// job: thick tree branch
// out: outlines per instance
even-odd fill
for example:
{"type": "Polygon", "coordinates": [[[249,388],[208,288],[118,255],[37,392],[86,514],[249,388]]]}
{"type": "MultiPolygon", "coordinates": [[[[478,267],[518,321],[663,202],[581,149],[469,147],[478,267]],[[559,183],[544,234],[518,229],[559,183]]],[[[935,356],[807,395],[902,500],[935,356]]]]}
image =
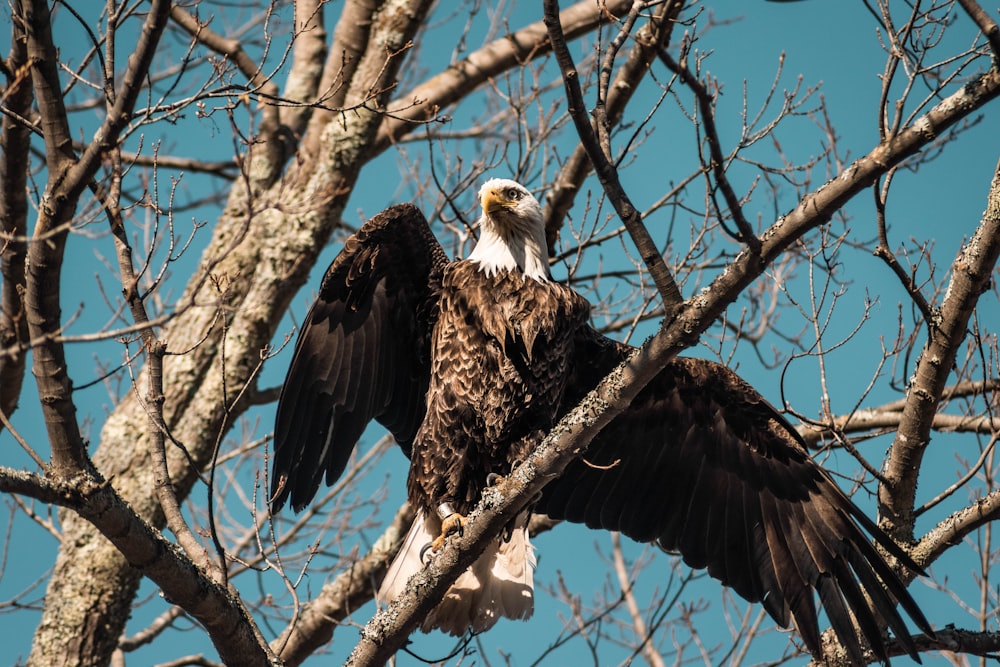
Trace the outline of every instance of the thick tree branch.
{"type": "Polygon", "coordinates": [[[86,449],[75,419],[75,407],[72,400],[72,383],[66,370],[65,350],[54,334],[61,328],[60,279],[67,234],[80,194],[89,184],[105,152],[114,145],[132,110],[156,48],[170,4],[167,0],[155,0],[144,24],[142,34],[111,111],[80,160],[74,160],[65,109],[59,88],[56,51],[52,36],[47,3],[22,0],[18,20],[23,21],[33,82],[42,117],[42,126],[46,144],[48,180],[34,233],[36,241],[28,249],[28,269],[25,281],[25,304],[30,338],[44,340],[33,351],[33,371],[36,377],[52,452],[52,461],[57,472],[70,474],[88,466],[86,449]]]}
{"type": "MultiPolygon", "coordinates": [[[[944,392],[946,381],[952,372],[958,350],[967,333],[968,322],[980,298],[988,288],[1000,254],[1000,162],[998,162],[987,198],[987,206],[982,221],[953,264],[951,283],[934,321],[929,323],[929,336],[919,359],[903,412],[902,422],[892,445],[884,468],[886,483],[880,484],[879,493],[880,508],[890,534],[905,543],[913,540],[916,488],[924,452],[928,444],[938,404],[944,392]]],[[[995,68],[982,77],[999,78],[1000,74],[995,68]]]]}
{"type": "MultiPolygon", "coordinates": [[[[27,269],[24,280],[24,306],[29,336],[33,339],[51,336],[61,329],[61,316],[59,289],[64,247],[76,201],[64,187],[73,157],[65,109],[59,88],[56,53],[51,31],[48,7],[44,0],[22,0],[15,21],[23,24],[27,45],[27,54],[33,84],[41,115],[47,155],[48,181],[34,232],[35,242],[29,244],[26,259],[27,269]],[[39,239],[48,235],[44,242],[39,239]]],[[[52,454],[52,462],[57,472],[71,474],[86,467],[87,456],[85,446],[77,425],[72,397],[72,383],[67,373],[63,346],[53,336],[33,349],[33,367],[52,454]]]]}
{"type": "MultiPolygon", "coordinates": [[[[26,191],[31,130],[5,113],[0,121],[0,196],[0,307],[0,412],[8,418],[13,414],[17,406],[26,367],[28,328],[22,301],[25,284],[27,221],[27,200],[26,191]]],[[[5,107],[21,118],[28,117],[33,99],[24,35],[19,22],[12,21],[11,50],[5,64],[5,71],[9,72],[3,97],[5,107]]],[[[0,432],[4,427],[0,421],[0,432]]]]}
{"type": "MultiPolygon", "coordinates": [[[[1000,632],[978,631],[962,629],[950,625],[944,628],[935,629],[936,637],[932,639],[923,634],[912,636],[919,653],[928,653],[940,651],[946,653],[965,654],[996,658],[996,654],[1000,649],[1000,632]]],[[[848,659],[845,654],[833,654],[827,652],[822,662],[812,660],[807,667],[859,667],[848,659]]],[[[891,658],[903,657],[907,655],[907,651],[896,638],[890,638],[886,644],[887,655],[891,658]]],[[[823,639],[826,645],[831,646],[835,639],[831,630],[823,633],[823,639]]],[[[870,663],[876,662],[874,655],[868,654],[870,663]]]]}
{"type": "Polygon", "coordinates": [[[225,664],[268,667],[274,664],[274,660],[253,621],[235,595],[226,588],[207,578],[192,561],[138,516],[105,481],[83,474],[71,479],[56,479],[0,468],[0,490],[10,493],[20,493],[57,505],[69,508],[90,522],[108,538],[133,567],[156,583],[167,599],[180,606],[205,627],[225,664]]]}
{"type": "Polygon", "coordinates": [[[332,44],[326,56],[326,60],[317,88],[317,108],[311,116],[301,146],[303,156],[317,156],[321,150],[323,132],[328,124],[336,115],[335,109],[344,107],[359,63],[369,45],[372,26],[378,11],[386,0],[346,0],[340,19],[334,29],[332,44]]]}
{"type": "Polygon", "coordinates": [[[65,170],[67,162],[74,160],[65,107],[60,88],[57,55],[51,32],[50,15],[47,4],[38,0],[19,0],[15,5],[14,21],[23,28],[27,51],[28,64],[41,118],[41,128],[46,148],[46,163],[50,169],[65,170]]]}
{"type": "Polygon", "coordinates": [[[294,7],[294,30],[292,60],[292,67],[284,87],[283,98],[303,102],[301,106],[292,105],[280,108],[280,123],[296,140],[300,139],[313,112],[312,102],[316,101],[323,72],[323,65],[327,57],[327,35],[323,20],[324,2],[320,0],[298,0],[294,7]]]}
{"type": "Polygon", "coordinates": [[[977,500],[970,506],[964,508],[946,518],[925,534],[910,552],[921,566],[930,565],[947,550],[957,544],[974,531],[986,524],[1000,518],[1000,491],[994,491],[977,500]]]}
{"type": "Polygon", "coordinates": [[[987,11],[986,11],[974,0],[958,0],[958,4],[962,7],[979,28],[987,39],[993,52],[993,57],[994,67],[1000,67],[1000,27],[987,11]]]}

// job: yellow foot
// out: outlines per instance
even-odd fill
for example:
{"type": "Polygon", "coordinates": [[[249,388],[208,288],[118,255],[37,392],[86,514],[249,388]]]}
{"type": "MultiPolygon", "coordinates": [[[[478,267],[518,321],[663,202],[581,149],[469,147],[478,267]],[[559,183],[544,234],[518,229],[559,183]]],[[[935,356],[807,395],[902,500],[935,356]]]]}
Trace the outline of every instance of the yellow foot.
{"type": "Polygon", "coordinates": [[[442,521],[441,531],[438,537],[432,542],[431,546],[432,550],[437,551],[444,545],[445,539],[450,533],[455,532],[462,534],[464,524],[466,517],[456,512],[451,514],[442,521]]]}

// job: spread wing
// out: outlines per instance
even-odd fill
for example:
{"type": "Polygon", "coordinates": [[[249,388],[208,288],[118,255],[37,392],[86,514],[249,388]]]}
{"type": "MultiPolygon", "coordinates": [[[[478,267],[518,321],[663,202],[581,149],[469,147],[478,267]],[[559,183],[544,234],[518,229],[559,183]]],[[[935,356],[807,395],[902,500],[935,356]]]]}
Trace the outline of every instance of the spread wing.
{"type": "MultiPolygon", "coordinates": [[[[640,542],[654,541],[667,550],[678,551],[689,566],[703,569],[750,601],[760,602],[780,625],[788,626],[790,613],[811,653],[822,655],[814,589],[838,637],[855,664],[865,664],[851,615],[878,659],[888,660],[881,629],[887,626],[916,660],[916,648],[896,607],[897,601],[925,633],[934,633],[900,579],[884,561],[865,534],[915,572],[920,570],[842,491],[808,455],[798,434],[770,404],[727,367],[700,359],[676,358],[639,394],[633,404],[599,433],[581,460],[574,461],[560,478],[547,485],[535,510],[553,517],[622,533],[640,542]]],[[[575,369],[566,403],[569,408],[629,353],[629,348],[587,329],[578,338],[575,369]]]]}
{"type": "Polygon", "coordinates": [[[343,249],[328,268],[316,300],[303,323],[280,397],[276,416],[272,486],[272,511],[278,511],[289,497],[293,508],[300,511],[311,500],[324,476],[330,485],[341,475],[357,440],[373,417],[388,429],[406,452],[424,415],[429,372],[429,343],[441,269],[449,262],[430,230],[424,215],[414,206],[405,204],[390,207],[370,220],[345,242],[343,249]]]}

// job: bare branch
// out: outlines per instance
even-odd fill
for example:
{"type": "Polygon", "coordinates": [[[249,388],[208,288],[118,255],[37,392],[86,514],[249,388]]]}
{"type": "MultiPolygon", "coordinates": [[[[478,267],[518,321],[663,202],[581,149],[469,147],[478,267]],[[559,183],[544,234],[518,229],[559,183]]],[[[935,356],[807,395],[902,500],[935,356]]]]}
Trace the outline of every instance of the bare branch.
{"type": "Polygon", "coordinates": [[[384,574],[389,561],[398,550],[413,519],[413,510],[405,503],[380,538],[376,541],[369,553],[327,584],[316,598],[307,604],[294,624],[285,629],[281,636],[272,643],[272,647],[289,667],[300,664],[318,648],[329,642],[338,623],[359,606],[371,599],[384,574]]]}
{"type": "Polygon", "coordinates": [[[980,5],[974,0],[958,0],[958,2],[980,29],[989,42],[994,55],[993,54],[994,67],[1000,67],[1000,27],[980,5]]]}
{"type": "MultiPolygon", "coordinates": [[[[739,233],[737,238],[753,250],[759,247],[759,242],[743,212],[742,204],[725,172],[730,162],[723,153],[715,118],[715,100],[713,95],[699,79],[684,63],[677,62],[665,50],[661,49],[658,55],[667,68],[678,76],[681,82],[690,88],[694,95],[699,109],[699,116],[704,126],[705,138],[709,146],[710,162],[707,166],[714,174],[716,187],[722,192],[728,210],[724,212],[735,222],[739,233]]],[[[719,219],[725,219],[725,215],[719,210],[719,219]]]]}
{"type": "MultiPolygon", "coordinates": [[[[324,3],[320,0],[301,0],[294,5],[294,30],[292,67],[284,88],[283,95],[286,99],[300,101],[304,103],[312,102],[317,97],[323,72],[323,63],[327,56],[326,32],[324,27],[323,14],[324,3]]],[[[280,111],[280,122],[294,138],[300,139],[312,113],[312,105],[282,107],[280,111]]]]}
{"type": "MultiPolygon", "coordinates": [[[[27,235],[27,202],[26,191],[30,137],[30,129],[14,119],[8,114],[4,114],[0,126],[0,143],[4,148],[0,157],[0,277],[2,281],[0,288],[0,359],[0,412],[8,419],[17,408],[26,366],[27,341],[29,336],[22,300],[25,284],[25,269],[27,246],[24,240],[27,235]]],[[[33,98],[23,31],[18,21],[12,21],[11,51],[6,63],[9,74],[3,98],[5,107],[21,118],[28,116],[33,98]]]]}
{"type": "MultiPolygon", "coordinates": [[[[380,128],[372,147],[374,152],[379,153],[421,124],[433,120],[442,109],[454,103],[485,82],[514,66],[550,54],[552,48],[544,23],[537,22],[486,45],[414,89],[397,97],[404,106],[403,110],[391,110],[380,128]]],[[[632,4],[632,0],[609,0],[598,8],[591,0],[583,0],[558,14],[564,35],[568,39],[590,31],[608,19],[609,14],[621,13],[632,4]]]]}
{"type": "Polygon", "coordinates": [[[106,482],[82,474],[73,480],[62,481],[0,468],[0,490],[31,495],[57,505],[71,508],[101,531],[120,551],[130,564],[162,588],[166,597],[182,607],[205,627],[225,664],[271,667],[273,660],[254,623],[238,600],[224,587],[203,576],[196,566],[138,516],[131,509],[106,482]]]}
{"type": "Polygon", "coordinates": [[[581,88],[575,65],[566,45],[566,36],[563,30],[557,2],[553,0],[546,0],[544,4],[545,10],[545,22],[556,57],[563,75],[571,116],[600,182],[637,247],[656,284],[668,314],[684,300],[659,251],[642,222],[640,213],[631,203],[621,184],[606,147],[601,146],[594,128],[587,116],[581,88]]]}
{"type": "MultiPolygon", "coordinates": [[[[42,563],[44,583],[0,601],[0,612],[43,606],[28,663],[68,667],[122,666],[140,644],[165,664],[301,664],[337,634],[333,652],[347,652],[355,636],[340,629],[370,597],[411,516],[405,508],[385,527],[387,490],[371,472],[386,443],[351,458],[347,471],[301,515],[270,517],[259,494],[268,485],[270,409],[279,391],[259,373],[303,315],[289,306],[331,241],[392,198],[413,196],[435,222],[443,245],[457,257],[472,239],[473,186],[486,170],[508,169],[546,199],[550,241],[566,220],[559,271],[594,304],[594,324],[629,340],[662,329],[558,427],[529,461],[488,493],[468,524],[398,601],[372,619],[353,659],[360,664],[389,658],[461,569],[574,456],[671,356],[694,344],[770,391],[749,366],[778,369],[786,359],[814,358],[820,381],[798,393],[811,374],[782,386],[786,411],[823,453],[839,446],[873,459],[862,471],[850,460],[831,473],[865,491],[883,475],[876,439],[935,430],[935,462],[953,453],[959,469],[951,481],[923,474],[919,512],[940,523],[914,547],[924,564],[972,552],[975,600],[953,599],[975,619],[979,632],[947,628],[936,641],[918,637],[921,650],[989,655],[998,642],[987,630],[998,599],[989,569],[998,513],[997,394],[1000,353],[995,331],[996,285],[988,281],[995,225],[968,243],[946,282],[936,277],[956,239],[892,217],[911,203],[887,198],[947,149],[961,133],[994,120],[987,103],[1000,95],[995,21],[973,0],[870,7],[887,60],[868,113],[847,111],[880,137],[866,148],[837,105],[804,108],[814,93],[807,70],[785,91],[786,58],[764,92],[750,69],[742,86],[722,77],[732,57],[710,40],[744,28],[699,4],[672,0],[578,0],[558,15],[549,1],[546,17],[563,35],[551,40],[544,22],[508,25],[529,8],[477,1],[452,5],[425,0],[308,0],[236,4],[209,20],[205,4],[148,0],[96,3],[13,0],[11,56],[0,61],[2,130],[0,158],[0,437],[11,445],[0,478],[12,519],[0,549],[0,576],[24,556],[20,526],[42,531],[56,560],[42,563]],[[667,253],[676,300],[659,305],[642,258],[667,253]],[[195,656],[174,640],[193,621],[220,652],[195,656]],[[655,244],[635,255],[618,217],[640,230],[656,216],[655,244]],[[886,290],[857,266],[878,249],[893,273],[886,290]],[[577,53],[579,86],[565,89],[553,51],[577,53]],[[871,187],[879,227],[850,220],[871,187]],[[29,404],[22,362],[30,349],[40,390],[29,404]],[[836,366],[856,349],[875,359],[862,373],[836,366]],[[965,496],[982,499],[942,520],[943,506],[965,496]],[[851,328],[849,312],[862,282],[864,313],[851,328]],[[664,152],[671,156],[662,174],[645,172],[664,152]],[[591,180],[588,146],[604,172],[591,180]],[[624,190],[649,206],[632,212],[624,190]],[[81,300],[69,318],[60,312],[68,299],[81,300]],[[140,595],[144,578],[162,595],[140,595]],[[153,621],[125,632],[127,618],[153,621]],[[924,329],[931,339],[917,365],[924,329]],[[929,377],[909,378],[926,363],[929,377]],[[400,94],[401,79],[419,84],[400,94]]],[[[547,663],[571,640],[603,665],[624,650],[624,661],[736,663],[777,646],[765,659],[780,665],[805,654],[793,634],[776,634],[758,605],[690,599],[683,583],[706,576],[649,549],[636,559],[616,541],[593,603],[568,577],[549,586],[565,610],[566,624],[537,655],[547,663]],[[701,620],[721,614],[721,640],[701,620]]],[[[487,656],[493,634],[461,642],[454,663],[487,656]]],[[[532,535],[556,524],[535,516],[532,535]]]]}
{"type": "Polygon", "coordinates": [[[638,650],[651,667],[667,667],[663,657],[651,643],[651,636],[648,628],[640,612],[634,593],[634,583],[629,576],[622,553],[620,533],[612,533],[613,562],[615,574],[620,588],[637,637],[641,643],[638,650]]]}
{"type": "MultiPolygon", "coordinates": [[[[606,121],[610,127],[619,124],[626,107],[659,51],[671,38],[676,19],[683,6],[684,2],[672,1],[661,4],[646,24],[636,32],[633,46],[626,61],[618,71],[614,80],[609,87],[604,107],[606,121]]],[[[591,163],[586,149],[580,144],[565,162],[558,176],[551,185],[545,201],[544,215],[550,255],[555,255],[555,242],[558,236],[559,228],[573,204],[580,186],[591,170],[591,163]]]]}
{"type": "MultiPolygon", "coordinates": [[[[981,295],[987,290],[1000,254],[1000,161],[998,163],[987,198],[987,205],[982,222],[953,263],[951,285],[934,321],[927,323],[930,329],[928,340],[921,354],[903,413],[903,419],[884,469],[888,483],[880,485],[879,496],[884,518],[892,534],[903,541],[912,541],[916,486],[922,458],[929,439],[936,408],[952,370],[959,346],[966,337],[968,322],[981,295]]],[[[983,75],[997,77],[998,69],[983,75]]]]}
{"type": "Polygon", "coordinates": [[[958,543],[976,529],[1000,517],[1000,491],[995,491],[980,499],[973,504],[949,516],[922,537],[912,551],[917,562],[922,565],[930,565],[949,548],[958,543]]]}

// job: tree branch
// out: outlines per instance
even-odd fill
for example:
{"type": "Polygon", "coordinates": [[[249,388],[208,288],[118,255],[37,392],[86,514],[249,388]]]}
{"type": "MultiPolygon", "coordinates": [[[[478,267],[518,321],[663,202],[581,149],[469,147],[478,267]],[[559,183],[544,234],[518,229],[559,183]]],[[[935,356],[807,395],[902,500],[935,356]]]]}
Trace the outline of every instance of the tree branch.
{"type": "Polygon", "coordinates": [[[90,183],[106,153],[117,145],[122,132],[126,127],[135,108],[135,104],[149,74],[149,69],[157,53],[157,47],[166,25],[171,5],[170,0],[151,0],[149,11],[143,24],[137,44],[128,61],[128,66],[116,88],[117,94],[100,127],[94,134],[91,142],[67,173],[64,197],[75,202],[82,192],[90,183]]]}
{"type": "Polygon", "coordinates": [[[67,162],[74,159],[71,147],[71,138],[64,103],[60,89],[58,70],[58,59],[51,32],[50,15],[47,3],[39,0],[19,0],[15,4],[14,24],[20,24],[26,39],[28,64],[41,118],[41,126],[46,148],[46,163],[50,169],[65,170],[67,162]]]}
{"type": "Polygon", "coordinates": [[[568,109],[582,144],[587,152],[598,179],[627,229],[653,279],[664,302],[665,309],[669,313],[681,304],[683,299],[677,286],[659,251],[644,225],[640,214],[631,202],[619,180],[617,172],[608,153],[610,146],[602,147],[599,141],[594,126],[588,118],[575,65],[567,47],[558,9],[558,0],[544,0],[544,21],[547,28],[557,61],[561,69],[568,100],[568,109]]]}
{"type": "Polygon", "coordinates": [[[197,17],[176,4],[171,4],[170,9],[170,18],[190,35],[192,39],[233,62],[246,79],[248,88],[252,91],[260,93],[260,108],[262,120],[253,144],[257,150],[266,152],[267,159],[259,157],[252,163],[257,168],[249,172],[255,187],[268,187],[280,173],[285,163],[295,152],[290,138],[282,135],[278,104],[272,103],[278,96],[278,87],[269,77],[264,75],[261,67],[247,54],[239,40],[222,36],[214,31],[197,17]]]}
{"type": "Polygon", "coordinates": [[[1000,518],[1000,491],[994,491],[979,499],[973,504],[954,513],[939,523],[931,530],[927,532],[911,550],[911,554],[920,565],[925,566],[930,565],[947,550],[957,544],[974,531],[985,524],[1000,518]]]}
{"type": "Polygon", "coordinates": [[[205,577],[195,564],[137,515],[107,482],[83,473],[72,479],[54,479],[0,467],[0,491],[27,495],[55,505],[70,508],[95,526],[115,546],[131,565],[161,588],[165,598],[181,607],[204,626],[225,665],[272,667],[274,658],[251,618],[237,598],[228,589],[205,577]]]}
{"type": "MultiPolygon", "coordinates": [[[[657,56],[658,51],[669,42],[676,19],[684,5],[683,0],[671,0],[658,7],[655,15],[635,34],[634,45],[609,88],[605,105],[605,116],[610,127],[619,124],[628,103],[643,77],[648,73],[650,64],[657,56]]],[[[563,165],[547,193],[543,214],[550,257],[555,255],[555,244],[560,228],[575,200],[578,190],[591,169],[591,162],[584,145],[578,145],[563,165]]]]}
{"type": "MultiPolygon", "coordinates": [[[[225,387],[244,387],[259,365],[260,351],[267,347],[296,289],[304,282],[339,219],[358,174],[368,157],[367,147],[382,118],[379,111],[363,108],[325,127],[321,153],[308,164],[312,179],[293,187],[298,161],[288,171],[289,178],[262,192],[254,192],[241,180],[232,190],[197,269],[180,300],[195,305],[172,318],[159,337],[169,343],[163,385],[167,394],[162,418],[174,440],[186,446],[166,448],[170,479],[179,500],[188,496],[202,467],[211,460],[215,442],[246,406],[226,404],[225,387]],[[217,324],[218,307],[231,313],[225,341],[217,324]],[[229,285],[223,302],[208,278],[210,274],[229,285]]],[[[59,586],[59,595],[48,596],[31,657],[39,664],[53,664],[75,650],[85,627],[99,628],[87,636],[87,661],[106,662],[120,637],[141,577],[120,558],[114,545],[95,542],[90,524],[67,513],[63,525],[65,535],[51,581],[59,586]],[[82,606],[87,618],[77,615],[82,606]]],[[[151,438],[143,405],[131,395],[125,397],[105,422],[94,463],[139,515],[159,527],[163,521],[147,456],[151,438]]],[[[388,2],[372,32],[351,96],[384,105],[404,56],[387,57],[386,45],[409,42],[422,22],[430,0],[397,0],[388,2]],[[372,87],[381,87],[373,100],[372,87]]],[[[138,384],[147,385],[142,372],[138,384]]]]}
{"type": "Polygon", "coordinates": [[[635,579],[630,579],[622,552],[620,534],[615,532],[611,534],[612,542],[612,554],[614,571],[631,620],[634,632],[640,643],[636,652],[642,655],[651,667],[666,667],[666,663],[661,653],[652,645],[650,632],[643,618],[634,594],[635,579]]]}
{"type": "Polygon", "coordinates": [[[271,646],[288,667],[293,667],[302,663],[319,648],[329,642],[337,625],[353,611],[372,598],[375,590],[384,576],[389,562],[399,549],[413,520],[414,512],[408,504],[403,504],[388,527],[365,556],[324,586],[319,595],[305,606],[302,612],[271,646]]]}
{"type": "Polygon", "coordinates": [[[284,88],[283,96],[287,99],[304,102],[302,106],[289,106],[280,108],[280,124],[287,128],[292,137],[299,140],[306,128],[314,108],[309,104],[317,98],[323,72],[323,64],[327,57],[327,35],[324,24],[324,2],[320,0],[298,0],[294,6],[294,28],[292,66],[284,88]]]}
{"type": "MultiPolygon", "coordinates": [[[[704,128],[705,138],[709,146],[710,162],[705,168],[714,174],[716,187],[722,192],[728,211],[738,230],[737,240],[747,244],[749,248],[753,249],[760,244],[744,214],[742,204],[731,184],[726,172],[729,162],[723,152],[715,120],[715,99],[708,89],[685,64],[676,62],[663,48],[659,53],[660,59],[669,70],[677,75],[682,83],[690,88],[695,98],[704,128]]],[[[725,212],[720,210],[718,214],[720,220],[724,219],[725,212]]]]}
{"type": "Polygon", "coordinates": [[[304,156],[317,156],[321,150],[323,132],[328,124],[336,115],[334,109],[343,107],[359,63],[370,44],[370,33],[375,17],[386,0],[347,0],[333,34],[333,42],[326,56],[326,61],[318,84],[316,101],[319,106],[311,116],[301,145],[304,156]]]}
{"type": "MultiPolygon", "coordinates": [[[[29,335],[22,299],[25,288],[25,273],[27,246],[24,240],[27,236],[27,198],[26,193],[29,149],[31,133],[30,128],[15,120],[8,114],[4,114],[0,123],[0,144],[3,148],[0,160],[0,299],[0,411],[8,419],[16,410],[26,369],[27,343],[29,335]]],[[[4,70],[9,72],[4,93],[4,106],[23,119],[29,115],[33,98],[23,31],[19,22],[14,20],[11,27],[11,50],[4,70]]],[[[0,432],[4,427],[0,421],[0,432]]]]}
{"type": "MultiPolygon", "coordinates": [[[[98,187],[98,193],[108,217],[110,230],[114,240],[123,295],[131,313],[134,323],[138,327],[146,357],[146,394],[139,399],[147,414],[150,437],[150,458],[154,471],[154,489],[169,527],[191,560],[205,572],[212,574],[216,581],[225,582],[224,568],[214,567],[204,548],[194,536],[184,518],[170,478],[166,452],[167,428],[163,418],[165,395],[163,384],[163,363],[167,345],[158,339],[151,324],[140,286],[140,279],[135,269],[132,250],[121,214],[120,197],[120,182],[122,171],[121,154],[116,150],[111,152],[112,170],[112,191],[105,193],[98,187]]],[[[138,398],[141,389],[136,385],[134,389],[138,398]]]]}
{"type": "MultiPolygon", "coordinates": [[[[19,5],[20,13],[13,19],[23,25],[27,43],[26,49],[33,84],[41,115],[47,155],[48,183],[34,232],[36,241],[28,246],[24,284],[24,307],[30,339],[53,334],[61,328],[59,287],[62,261],[68,227],[76,203],[63,188],[73,158],[68,126],[58,80],[56,51],[52,38],[49,9],[45,0],[22,0],[19,5]],[[44,243],[36,239],[52,232],[44,243]]],[[[64,347],[53,337],[33,349],[33,368],[52,454],[52,462],[57,472],[71,474],[86,467],[87,452],[76,422],[72,393],[72,382],[67,374],[64,347]]]]}
{"type": "MultiPolygon", "coordinates": [[[[903,412],[902,422],[889,452],[884,469],[886,482],[879,486],[879,503],[888,532],[900,541],[911,542],[913,538],[915,496],[917,481],[936,412],[948,378],[952,372],[958,349],[967,334],[968,323],[979,299],[988,288],[1000,253],[1000,162],[998,162],[987,198],[987,206],[981,223],[952,265],[952,278],[945,298],[933,322],[929,322],[929,338],[919,358],[903,412]]],[[[1000,78],[999,70],[994,69],[982,77],[1000,78]]],[[[949,101],[945,100],[935,110],[949,101]]]]}
{"type": "MultiPolygon", "coordinates": [[[[912,636],[918,652],[925,653],[940,651],[946,653],[961,653],[982,656],[997,659],[997,653],[1000,649],[1000,632],[978,631],[966,630],[949,625],[944,628],[935,629],[936,637],[932,639],[923,634],[912,636]]],[[[828,651],[823,662],[811,661],[807,667],[859,667],[849,660],[845,654],[831,655],[828,651]]],[[[896,638],[890,638],[886,643],[886,651],[889,658],[907,656],[907,651],[896,638]]],[[[823,636],[824,641],[833,640],[832,631],[826,631],[823,636]]],[[[872,654],[869,659],[875,663],[875,658],[872,654]]]]}
{"type": "MultiPolygon", "coordinates": [[[[486,45],[410,91],[397,97],[403,108],[392,110],[385,117],[372,146],[373,155],[380,153],[414,129],[436,118],[441,109],[455,103],[492,78],[515,66],[549,54],[552,47],[544,22],[536,22],[486,45]]],[[[590,31],[608,20],[608,15],[623,12],[632,4],[632,0],[608,0],[597,7],[592,0],[582,0],[559,14],[564,34],[569,39],[590,31]]]]}
{"type": "MultiPolygon", "coordinates": [[[[898,410],[888,409],[885,405],[875,408],[863,409],[847,414],[833,417],[832,422],[819,423],[817,427],[804,427],[799,429],[801,435],[808,446],[814,447],[824,440],[836,438],[837,434],[868,433],[888,430],[895,431],[903,421],[903,413],[898,410]]],[[[955,414],[945,414],[938,412],[933,416],[932,430],[937,431],[989,434],[1000,428],[1000,422],[995,416],[978,416],[955,414]]]]}
{"type": "Polygon", "coordinates": [[[993,52],[993,56],[994,68],[1000,67],[1000,27],[980,5],[974,0],[958,0],[958,2],[980,29],[988,41],[993,52]]]}

